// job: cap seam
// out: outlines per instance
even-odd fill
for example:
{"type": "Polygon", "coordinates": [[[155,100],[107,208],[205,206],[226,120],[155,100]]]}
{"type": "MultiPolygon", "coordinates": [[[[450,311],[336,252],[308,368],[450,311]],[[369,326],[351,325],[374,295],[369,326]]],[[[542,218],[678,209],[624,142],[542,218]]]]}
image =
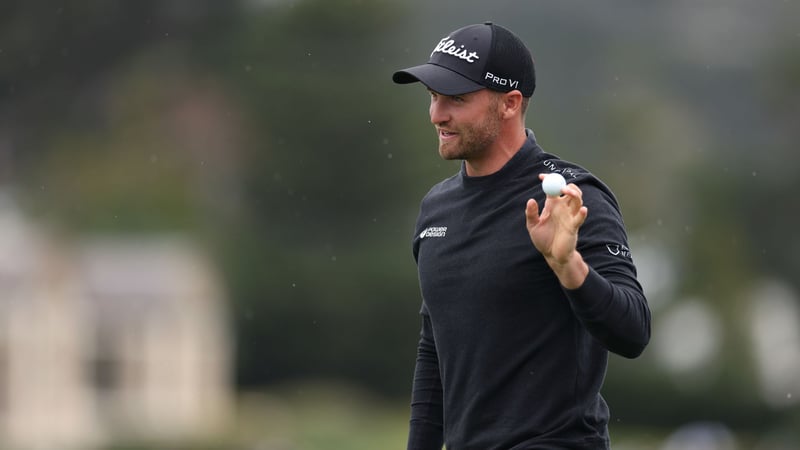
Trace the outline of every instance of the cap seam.
{"type": "Polygon", "coordinates": [[[489,23],[487,24],[490,28],[490,40],[489,49],[486,62],[483,67],[483,73],[480,75],[483,77],[479,83],[485,86],[491,90],[496,90],[485,82],[486,73],[488,73],[490,65],[491,65],[496,52],[496,45],[495,38],[496,34],[495,23],[489,23]]]}

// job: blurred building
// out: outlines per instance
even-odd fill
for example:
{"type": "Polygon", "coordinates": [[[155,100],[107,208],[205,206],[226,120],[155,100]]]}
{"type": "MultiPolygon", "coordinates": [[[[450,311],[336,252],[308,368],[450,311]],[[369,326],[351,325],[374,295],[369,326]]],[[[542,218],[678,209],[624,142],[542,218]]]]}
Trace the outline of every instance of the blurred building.
{"type": "Polygon", "coordinates": [[[20,214],[6,198],[0,197],[0,449],[85,449],[115,440],[169,441],[196,438],[219,432],[232,414],[233,394],[231,371],[232,344],[228,330],[224,296],[219,277],[210,261],[188,241],[176,236],[122,238],[106,237],[68,243],[42,231],[20,214]]]}

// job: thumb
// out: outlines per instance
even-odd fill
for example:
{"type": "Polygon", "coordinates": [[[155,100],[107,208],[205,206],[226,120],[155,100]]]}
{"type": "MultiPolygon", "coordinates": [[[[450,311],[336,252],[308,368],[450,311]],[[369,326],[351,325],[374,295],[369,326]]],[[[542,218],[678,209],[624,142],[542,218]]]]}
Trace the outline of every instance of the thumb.
{"type": "Polygon", "coordinates": [[[535,199],[529,199],[527,203],[525,212],[526,216],[527,227],[529,228],[537,225],[540,219],[538,205],[535,199]]]}

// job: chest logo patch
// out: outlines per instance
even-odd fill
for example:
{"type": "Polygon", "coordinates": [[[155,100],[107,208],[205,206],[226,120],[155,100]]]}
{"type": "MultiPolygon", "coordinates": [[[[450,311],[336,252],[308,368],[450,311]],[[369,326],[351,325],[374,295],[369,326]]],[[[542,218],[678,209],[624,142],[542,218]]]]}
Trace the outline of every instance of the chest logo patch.
{"type": "Polygon", "coordinates": [[[422,231],[419,235],[420,239],[429,238],[441,238],[446,237],[447,227],[428,227],[422,231]]]}

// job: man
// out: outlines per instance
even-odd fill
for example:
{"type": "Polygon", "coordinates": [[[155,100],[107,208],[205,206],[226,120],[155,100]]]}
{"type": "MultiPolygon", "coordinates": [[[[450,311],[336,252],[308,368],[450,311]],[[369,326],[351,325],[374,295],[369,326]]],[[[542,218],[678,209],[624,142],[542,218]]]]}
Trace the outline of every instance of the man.
{"type": "Polygon", "coordinates": [[[619,207],[611,190],[583,168],[544,152],[525,125],[525,111],[535,86],[534,63],[528,49],[511,31],[491,23],[466,26],[448,35],[435,46],[428,63],[393,73],[396,83],[422,82],[430,92],[430,118],[438,133],[440,157],[463,160],[460,172],[433,187],[422,201],[413,244],[422,295],[422,324],[413,383],[408,448],[412,450],[447,449],[457,450],[524,449],[609,449],[608,428],[609,410],[600,393],[609,351],[631,358],[640,355],[650,338],[650,313],[633,264],[619,207]],[[552,171],[562,174],[568,182],[559,196],[545,196],[539,180],[552,171]]]}

